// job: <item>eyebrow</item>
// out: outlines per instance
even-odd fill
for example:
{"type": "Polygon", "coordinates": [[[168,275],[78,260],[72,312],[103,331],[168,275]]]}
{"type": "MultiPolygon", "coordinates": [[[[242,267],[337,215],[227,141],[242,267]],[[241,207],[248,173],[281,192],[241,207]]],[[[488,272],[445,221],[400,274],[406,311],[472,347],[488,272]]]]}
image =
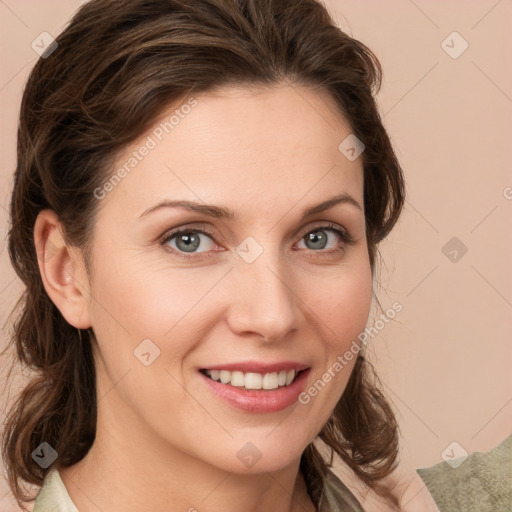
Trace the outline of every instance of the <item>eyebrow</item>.
{"type": "MultiPolygon", "coordinates": [[[[167,199],[160,202],[146,210],[139,216],[139,219],[163,208],[184,208],[210,217],[234,221],[237,217],[233,210],[224,207],[185,200],[171,200],[167,199]]],[[[349,204],[354,206],[362,211],[361,205],[350,195],[346,193],[342,193],[323,202],[315,206],[305,209],[303,213],[302,220],[313,215],[329,209],[340,203],[349,204]]]]}

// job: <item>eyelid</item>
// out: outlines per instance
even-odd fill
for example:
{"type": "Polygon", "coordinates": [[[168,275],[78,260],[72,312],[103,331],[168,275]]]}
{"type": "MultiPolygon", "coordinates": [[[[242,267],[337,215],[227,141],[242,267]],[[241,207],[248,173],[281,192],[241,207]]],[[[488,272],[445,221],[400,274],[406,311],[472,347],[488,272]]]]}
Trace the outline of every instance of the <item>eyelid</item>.
{"type": "Polygon", "coordinates": [[[354,243],[356,240],[350,233],[346,228],[339,224],[335,223],[331,221],[315,221],[319,223],[304,229],[299,238],[302,238],[309,233],[316,230],[321,229],[327,229],[331,230],[340,231],[342,234],[343,241],[348,244],[354,243]]]}
{"type": "MultiPolygon", "coordinates": [[[[193,232],[198,232],[209,236],[215,244],[218,244],[214,236],[215,236],[214,229],[209,226],[205,224],[198,224],[193,223],[189,224],[185,224],[168,230],[157,239],[158,244],[162,246],[166,245],[169,241],[177,236],[182,233],[190,231],[193,232]]],[[[187,258],[189,259],[194,258],[194,254],[197,256],[208,253],[191,253],[190,256],[182,256],[183,253],[179,253],[179,257],[187,258]]],[[[176,252],[175,251],[171,249],[172,252],[176,252]]]]}
{"type": "Polygon", "coordinates": [[[158,242],[163,243],[167,241],[171,238],[184,231],[194,231],[203,232],[208,235],[214,236],[214,229],[205,224],[198,224],[193,223],[189,224],[185,224],[168,230],[158,237],[158,242]]]}

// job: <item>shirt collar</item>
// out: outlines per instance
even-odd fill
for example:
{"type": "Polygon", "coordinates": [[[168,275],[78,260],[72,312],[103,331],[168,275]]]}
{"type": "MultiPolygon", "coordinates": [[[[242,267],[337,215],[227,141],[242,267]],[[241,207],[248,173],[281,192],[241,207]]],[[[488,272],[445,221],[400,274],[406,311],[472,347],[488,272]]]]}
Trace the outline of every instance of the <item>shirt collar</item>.
{"type": "Polygon", "coordinates": [[[36,498],[32,512],[79,512],[78,509],[71,499],[57,469],[53,468],[46,476],[42,486],[36,498]]]}

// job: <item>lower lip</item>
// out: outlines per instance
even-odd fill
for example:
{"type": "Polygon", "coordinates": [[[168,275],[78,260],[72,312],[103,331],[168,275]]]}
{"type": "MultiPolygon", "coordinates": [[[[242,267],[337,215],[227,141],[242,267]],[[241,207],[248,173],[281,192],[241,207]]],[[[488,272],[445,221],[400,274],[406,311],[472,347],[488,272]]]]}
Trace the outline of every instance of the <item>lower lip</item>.
{"type": "Polygon", "coordinates": [[[198,372],[206,384],[213,393],[228,404],[242,411],[256,413],[269,413],[281,411],[289,407],[298,401],[298,396],[303,392],[310,369],[301,372],[291,385],[273,390],[247,390],[244,388],[232,386],[228,384],[223,384],[219,381],[215,381],[200,372],[198,372]]]}

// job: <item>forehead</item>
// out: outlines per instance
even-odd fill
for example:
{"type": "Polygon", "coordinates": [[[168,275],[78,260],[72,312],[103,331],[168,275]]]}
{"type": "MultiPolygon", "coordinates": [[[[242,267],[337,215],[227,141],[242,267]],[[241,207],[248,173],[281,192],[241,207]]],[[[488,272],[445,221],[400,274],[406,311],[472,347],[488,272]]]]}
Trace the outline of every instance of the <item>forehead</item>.
{"type": "Polygon", "coordinates": [[[123,176],[109,192],[105,202],[142,212],[155,202],[164,198],[188,199],[210,203],[228,204],[234,210],[246,210],[252,206],[269,211],[271,205],[280,205],[281,209],[301,201],[302,209],[311,203],[342,192],[349,193],[362,203],[363,185],[363,167],[361,158],[351,161],[339,149],[339,144],[351,134],[351,128],[329,96],[302,86],[281,85],[270,87],[254,87],[229,86],[183,100],[162,112],[148,131],[120,155],[112,172],[124,168],[123,176]]]}

